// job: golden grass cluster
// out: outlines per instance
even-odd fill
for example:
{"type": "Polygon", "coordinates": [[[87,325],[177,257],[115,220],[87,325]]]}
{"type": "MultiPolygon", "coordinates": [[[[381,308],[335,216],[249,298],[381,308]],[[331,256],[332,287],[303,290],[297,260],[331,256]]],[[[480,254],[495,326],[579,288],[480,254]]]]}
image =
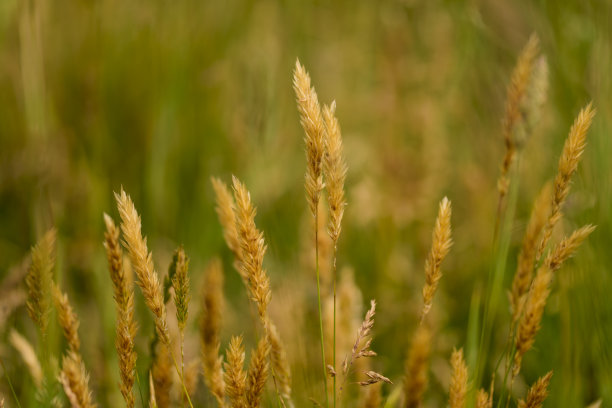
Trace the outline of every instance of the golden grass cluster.
{"type": "MultiPolygon", "coordinates": [[[[104,241],[116,315],[115,343],[119,372],[119,390],[128,408],[140,405],[163,408],[178,405],[194,407],[200,369],[211,400],[219,407],[248,408],[277,405],[283,407],[306,406],[311,402],[294,400],[291,363],[281,333],[269,311],[273,285],[265,267],[266,241],[255,221],[257,210],[247,186],[234,176],[230,188],[221,179],[212,178],[216,209],[226,243],[234,258],[233,266],[240,275],[252,308],[257,342],[247,358],[242,333],[233,334],[223,353],[222,331],[226,317],[224,302],[224,268],[220,258],[212,258],[205,270],[199,295],[199,351],[186,366],[185,343],[190,330],[191,283],[188,257],[182,246],[178,248],[163,283],[155,267],[134,201],[123,189],[114,195],[122,225],[118,228],[110,215],[104,214],[104,241]],[[155,325],[149,356],[141,356],[147,377],[137,377],[137,327],[131,270],[155,325]]],[[[306,148],[306,204],[314,219],[314,273],[316,277],[323,391],[310,397],[313,404],[327,408],[350,405],[348,401],[358,400],[363,408],[392,407],[418,408],[425,405],[430,375],[430,363],[439,323],[433,316],[434,298],[442,277],[442,264],[452,247],[451,202],[446,196],[440,201],[433,229],[431,247],[425,261],[420,312],[405,355],[404,373],[395,381],[374,369],[373,334],[377,303],[373,299],[362,321],[362,298],[351,271],[346,270],[337,281],[337,253],[346,203],[345,186],[347,171],[335,102],[321,106],[307,70],[297,61],[293,82],[306,148]],[[321,240],[320,226],[327,227],[328,241],[321,240]],[[329,257],[331,272],[324,268],[329,257]],[[322,272],[332,277],[319,279],[322,272]],[[360,398],[347,398],[348,392],[360,398]]],[[[494,377],[487,391],[474,381],[475,373],[470,373],[462,348],[453,349],[448,370],[448,405],[452,408],[491,408],[496,399],[502,404],[514,397],[519,408],[540,408],[547,395],[552,371],[538,380],[520,401],[511,389],[525,355],[533,347],[557,271],[595,229],[591,224],[581,227],[549,249],[555,226],[559,224],[570,185],[585,148],[587,133],[595,113],[590,103],[578,114],[565,143],[553,185],[546,184],[535,201],[518,256],[517,266],[510,290],[509,343],[499,361],[506,361],[505,377],[496,381],[494,377]]],[[[31,262],[26,277],[28,313],[40,333],[39,351],[15,331],[11,332],[11,344],[20,353],[37,388],[47,389],[47,404],[55,400],[49,384],[60,383],[66,400],[73,407],[87,408],[96,406],[79,340],[79,318],[54,278],[56,231],[49,230],[31,250],[31,262]],[[55,363],[44,341],[50,322],[52,298],[68,350],[55,363]]],[[[500,214],[505,211],[513,173],[512,166],[532,128],[546,95],[547,73],[546,59],[540,56],[539,40],[533,35],[520,55],[508,88],[502,135],[506,149],[498,185],[500,214]]]]}

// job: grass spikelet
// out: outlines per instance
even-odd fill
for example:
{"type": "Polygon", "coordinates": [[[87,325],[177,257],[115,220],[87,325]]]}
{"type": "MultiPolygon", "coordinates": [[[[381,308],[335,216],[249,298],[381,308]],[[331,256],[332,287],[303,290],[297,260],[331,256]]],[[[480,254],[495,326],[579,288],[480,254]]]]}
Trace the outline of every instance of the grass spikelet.
{"type": "Polygon", "coordinates": [[[124,243],[128,251],[132,263],[138,278],[137,283],[141,289],[147,306],[154,315],[155,325],[158,335],[163,344],[170,345],[169,331],[167,324],[166,310],[159,278],[154,268],[152,254],[148,252],[146,238],[143,237],[141,231],[141,220],[131,199],[122,188],[120,194],[115,194],[119,212],[122,220],[121,228],[124,236],[124,243]]]}
{"type": "Polygon", "coordinates": [[[222,320],[223,302],[223,274],[221,261],[215,257],[207,266],[202,289],[202,316],[200,322],[200,338],[201,342],[204,379],[207,386],[218,402],[220,406],[224,406],[225,384],[223,376],[222,359],[219,355],[220,343],[220,333],[222,320]]]}
{"type": "Polygon", "coordinates": [[[27,306],[27,310],[29,315],[40,331],[43,337],[45,336],[49,320],[50,306],[51,308],[50,299],[52,279],[52,272],[55,262],[55,247],[56,233],[55,229],[50,229],[31,250],[31,255],[32,261],[26,277],[26,283],[28,291],[27,306]]]}
{"type": "Polygon", "coordinates": [[[325,129],[317,94],[315,90],[311,85],[311,80],[309,74],[297,59],[294,72],[293,83],[298,108],[300,115],[300,121],[305,133],[304,139],[306,147],[307,169],[305,177],[305,185],[307,200],[312,214],[316,215],[320,194],[323,187],[322,162],[325,148],[325,129]]]}
{"type": "Polygon", "coordinates": [[[89,388],[89,376],[86,370],[82,359],[78,353],[71,351],[63,357],[62,368],[59,379],[70,401],[73,408],[92,408],[97,406],[93,401],[92,394],[89,388]]]}
{"type": "Polygon", "coordinates": [[[513,72],[508,86],[505,113],[502,132],[506,150],[502,164],[500,177],[498,183],[500,206],[508,192],[509,181],[508,174],[515,157],[517,147],[516,132],[516,128],[523,119],[523,113],[522,109],[527,92],[531,77],[535,60],[539,51],[539,39],[534,33],[530,38],[520,54],[513,72]]]}
{"type": "Polygon", "coordinates": [[[432,236],[432,246],[425,264],[425,272],[426,282],[422,292],[424,303],[421,315],[421,323],[431,308],[434,296],[440,279],[442,275],[440,266],[452,246],[451,231],[451,203],[445,196],[439,204],[439,210],[432,236]]]}
{"type": "Polygon", "coordinates": [[[592,225],[586,225],[573,232],[570,236],[563,239],[560,243],[556,245],[546,258],[544,262],[553,272],[559,269],[568,258],[572,256],[585,239],[594,231],[596,227],[592,225]]]}
{"type": "Polygon", "coordinates": [[[54,284],[52,284],[52,293],[55,304],[58,311],[58,316],[62,330],[66,339],[71,352],[78,353],[80,349],[80,341],[78,335],[79,321],[70,304],[66,294],[62,293],[60,289],[54,284]]]}
{"type": "MultiPolygon", "coordinates": [[[[239,262],[240,256],[240,244],[238,236],[238,232],[236,227],[235,204],[234,199],[226,184],[219,179],[213,177],[211,180],[215,194],[216,202],[216,211],[222,228],[225,241],[228,247],[233,253],[237,262],[239,262]]],[[[241,272],[239,265],[236,265],[236,269],[241,272]]]]}
{"type": "Polygon", "coordinates": [[[259,408],[261,405],[261,399],[263,391],[268,375],[268,356],[270,352],[270,344],[266,335],[265,337],[259,340],[256,350],[252,353],[248,371],[245,397],[246,401],[246,406],[249,408],[259,408]]]}
{"type": "Polygon", "coordinates": [[[328,201],[330,212],[329,234],[333,242],[335,247],[337,244],[341,230],[341,224],[346,204],[344,194],[344,186],[347,169],[343,155],[343,148],[340,128],[335,113],[336,105],[335,101],[329,106],[324,106],[323,111],[323,117],[327,134],[325,141],[326,151],[324,157],[324,168],[326,180],[326,187],[328,194],[328,201]]]}
{"type": "Polygon", "coordinates": [[[350,369],[353,365],[354,361],[362,357],[369,357],[377,354],[370,349],[371,341],[368,337],[369,337],[374,324],[374,318],[376,311],[376,301],[371,299],[371,307],[366,313],[364,320],[358,330],[356,339],[351,350],[350,356],[344,361],[342,369],[346,381],[350,369]]]}
{"type": "Polygon", "coordinates": [[[522,244],[517,263],[517,269],[513,280],[510,299],[512,314],[512,322],[515,323],[519,318],[521,311],[521,305],[532,281],[536,254],[540,235],[545,224],[550,211],[550,197],[552,193],[552,185],[548,182],[542,189],[535,201],[523,239],[522,244]]]}
{"type": "Polygon", "coordinates": [[[552,370],[544,376],[539,378],[536,383],[531,386],[528,392],[526,400],[519,401],[518,408],[541,408],[544,402],[548,395],[548,386],[550,381],[552,377],[552,370]]]}
{"type": "Polygon", "coordinates": [[[484,389],[480,389],[477,394],[476,403],[476,408],[492,408],[493,404],[492,397],[484,389]]]}
{"type": "Polygon", "coordinates": [[[551,205],[551,210],[544,228],[538,250],[537,259],[540,259],[552,235],[553,229],[562,216],[562,207],[570,190],[571,178],[576,171],[585,147],[587,134],[595,114],[595,111],[590,102],[586,107],[581,110],[574,122],[570,130],[568,137],[565,142],[558,166],[558,171],[554,181],[554,190],[551,205]]]}
{"type": "Polygon", "coordinates": [[[452,373],[449,394],[449,404],[450,408],[461,408],[465,407],[467,388],[468,373],[466,364],[463,355],[463,349],[453,350],[451,357],[451,363],[452,373]]]}
{"type": "Polygon", "coordinates": [[[121,383],[120,390],[128,408],[134,407],[135,401],[133,391],[137,355],[134,349],[134,341],[137,329],[134,319],[134,300],[133,291],[126,276],[123,266],[123,254],[119,242],[120,231],[116,226],[112,218],[104,213],[104,219],[106,227],[104,245],[106,249],[110,275],[113,287],[117,318],[115,346],[118,354],[121,383]]]}
{"type": "Polygon", "coordinates": [[[244,184],[243,184],[235,177],[233,177],[234,194],[236,203],[236,220],[241,252],[241,260],[240,265],[242,272],[247,278],[250,295],[252,300],[256,303],[261,320],[265,323],[267,314],[267,309],[271,296],[269,284],[269,279],[263,267],[263,260],[266,249],[263,233],[258,230],[254,221],[256,210],[251,201],[250,195],[244,184]]]}
{"type": "Polygon", "coordinates": [[[16,349],[26,365],[36,387],[40,388],[43,381],[43,374],[41,366],[33,346],[28,342],[29,341],[14,329],[11,329],[9,336],[9,340],[13,347],[16,349]]]}
{"type": "Polygon", "coordinates": [[[430,351],[431,336],[428,328],[424,325],[420,325],[417,329],[414,335],[405,368],[405,377],[403,385],[404,393],[404,408],[417,408],[421,406],[423,395],[427,387],[427,378],[428,362],[430,351]]]}
{"type": "Polygon", "coordinates": [[[175,293],[174,300],[176,308],[176,315],[180,333],[182,338],[184,335],[184,331],[188,316],[188,305],[190,300],[190,296],[189,292],[190,284],[188,273],[189,261],[182,247],[176,250],[177,257],[176,272],[172,280],[172,285],[175,293]]]}
{"type": "Polygon", "coordinates": [[[246,402],[245,398],[247,377],[244,368],[245,353],[241,336],[235,336],[231,338],[226,354],[225,373],[226,393],[229,399],[231,408],[242,408],[246,407],[246,402]]]}
{"type": "Polygon", "coordinates": [[[538,270],[526,299],[523,314],[519,322],[515,342],[516,352],[514,359],[513,376],[517,375],[519,371],[523,355],[531,348],[535,340],[535,337],[540,328],[540,324],[547,299],[550,293],[550,285],[552,278],[552,272],[547,265],[543,265],[538,270]]]}

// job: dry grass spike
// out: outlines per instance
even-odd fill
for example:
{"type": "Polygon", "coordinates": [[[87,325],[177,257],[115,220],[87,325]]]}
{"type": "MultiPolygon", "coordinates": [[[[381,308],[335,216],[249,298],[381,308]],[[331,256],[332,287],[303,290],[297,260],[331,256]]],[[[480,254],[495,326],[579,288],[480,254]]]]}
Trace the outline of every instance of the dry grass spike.
{"type": "Polygon", "coordinates": [[[454,348],[451,358],[451,363],[452,373],[449,394],[449,408],[464,408],[465,406],[467,390],[468,370],[463,355],[463,349],[455,350],[454,348]]]}
{"type": "Polygon", "coordinates": [[[80,349],[80,341],[78,335],[78,328],[80,323],[69,302],[66,294],[62,293],[60,289],[54,284],[52,284],[52,292],[54,301],[58,312],[58,316],[62,330],[66,339],[71,352],[78,353],[80,349]]]}
{"type": "Polygon", "coordinates": [[[93,408],[97,406],[93,401],[91,390],[89,388],[89,376],[85,368],[84,364],[80,355],[71,350],[67,355],[63,357],[62,368],[59,379],[63,387],[65,392],[69,399],[73,408],[93,408]]]}
{"type": "Polygon", "coordinates": [[[441,270],[441,264],[448,253],[452,245],[451,232],[451,203],[445,196],[439,204],[439,210],[432,236],[432,246],[425,264],[425,273],[426,281],[422,292],[424,304],[421,314],[421,323],[431,308],[434,296],[440,279],[442,275],[441,270]]]}
{"type": "Polygon", "coordinates": [[[243,408],[247,407],[245,399],[247,376],[244,370],[245,351],[242,342],[242,337],[235,336],[231,338],[226,354],[225,373],[226,393],[232,408],[243,408]]]}
{"type": "Polygon", "coordinates": [[[50,229],[31,250],[31,263],[26,278],[26,284],[28,292],[27,303],[27,311],[32,320],[33,320],[43,336],[45,336],[49,320],[50,307],[51,307],[50,299],[53,269],[55,262],[55,249],[56,233],[55,229],[50,229]]]}
{"type": "Polygon", "coordinates": [[[535,384],[531,386],[528,392],[526,400],[519,401],[518,408],[541,408],[544,402],[548,395],[548,386],[552,377],[552,370],[544,376],[538,379],[535,384]]]}
{"type": "Polygon", "coordinates": [[[422,402],[424,393],[427,387],[427,379],[428,363],[431,344],[431,335],[429,329],[424,325],[420,325],[415,332],[408,357],[406,362],[405,373],[405,377],[403,385],[404,397],[404,402],[403,406],[406,408],[416,408],[420,407],[422,402]]]}

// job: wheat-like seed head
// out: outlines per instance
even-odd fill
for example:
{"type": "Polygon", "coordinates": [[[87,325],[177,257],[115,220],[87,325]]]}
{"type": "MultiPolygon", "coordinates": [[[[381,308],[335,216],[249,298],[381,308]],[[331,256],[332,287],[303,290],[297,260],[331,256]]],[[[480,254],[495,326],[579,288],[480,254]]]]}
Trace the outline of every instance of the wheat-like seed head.
{"type": "Polygon", "coordinates": [[[573,232],[570,236],[565,238],[549,253],[544,262],[553,271],[558,270],[567,259],[572,256],[585,239],[594,231],[596,227],[592,225],[586,225],[573,232]]]}
{"type": "Polygon", "coordinates": [[[544,402],[548,395],[548,386],[550,381],[552,377],[552,370],[545,375],[546,376],[541,377],[529,388],[526,400],[519,401],[518,408],[541,408],[544,402]]]}
{"type": "Polygon", "coordinates": [[[540,328],[540,324],[547,299],[550,293],[550,285],[552,278],[552,272],[547,265],[543,265],[538,269],[530,290],[525,301],[523,314],[519,322],[515,341],[516,351],[514,362],[513,375],[516,376],[519,372],[523,355],[531,348],[535,340],[535,337],[540,328]]]}
{"type": "Polygon", "coordinates": [[[55,247],[56,233],[55,229],[50,229],[31,250],[31,263],[26,278],[26,283],[28,291],[27,306],[28,314],[35,323],[43,336],[45,336],[49,320],[49,315],[51,306],[50,302],[50,298],[52,278],[52,272],[55,262],[55,247]]]}
{"type": "Polygon", "coordinates": [[[467,390],[468,370],[463,356],[463,349],[455,350],[454,348],[451,358],[451,363],[452,373],[449,394],[449,404],[450,408],[464,408],[465,406],[467,390]]]}
{"type": "Polygon", "coordinates": [[[184,250],[181,246],[176,252],[177,259],[176,268],[176,272],[172,280],[172,284],[174,291],[174,300],[176,308],[176,316],[180,332],[183,333],[188,317],[188,307],[190,299],[189,289],[190,287],[190,282],[188,274],[189,260],[185,254],[184,250]]]}
{"type": "Polygon", "coordinates": [[[248,371],[246,389],[246,403],[248,408],[259,408],[261,405],[261,399],[263,391],[268,375],[268,356],[270,352],[270,344],[267,336],[264,336],[258,343],[256,350],[252,352],[251,358],[248,371]]]}
{"type": "Polygon", "coordinates": [[[153,263],[152,254],[148,252],[146,238],[143,237],[141,231],[141,220],[131,199],[122,188],[120,194],[115,194],[119,212],[122,220],[121,228],[124,236],[124,244],[127,249],[138,279],[137,283],[141,289],[147,306],[152,312],[154,316],[156,330],[161,341],[167,345],[171,344],[167,322],[166,309],[163,297],[161,285],[153,263]]]}
{"type": "Polygon", "coordinates": [[[426,281],[422,292],[424,303],[421,315],[421,323],[431,308],[434,296],[440,279],[442,275],[440,266],[452,246],[451,231],[451,203],[445,196],[439,204],[439,210],[432,236],[432,246],[425,264],[425,273],[426,281]]]}
{"type": "Polygon", "coordinates": [[[120,390],[128,408],[134,407],[135,399],[132,391],[135,379],[136,355],[134,348],[134,341],[137,329],[134,319],[134,302],[133,291],[128,282],[123,266],[123,253],[120,246],[119,239],[120,232],[110,215],[104,214],[104,218],[106,226],[104,245],[106,249],[111,279],[113,286],[117,318],[115,347],[118,353],[121,383],[120,390]]]}
{"type": "Polygon", "coordinates": [[[67,342],[71,352],[78,353],[80,349],[80,341],[78,335],[78,328],[80,323],[69,302],[66,294],[62,293],[58,286],[53,283],[52,286],[52,293],[55,304],[58,311],[58,316],[62,330],[67,341],[67,342]]]}
{"type": "Polygon", "coordinates": [[[513,281],[510,299],[512,314],[512,322],[515,323],[518,319],[521,313],[522,303],[532,280],[538,241],[550,211],[550,197],[552,193],[552,185],[548,182],[542,189],[535,201],[523,240],[517,263],[517,269],[513,281]]]}
{"type": "Polygon", "coordinates": [[[35,351],[33,347],[25,337],[18,333],[15,329],[11,329],[9,336],[9,341],[18,352],[26,365],[36,387],[40,388],[43,382],[43,374],[41,366],[35,351]]]}
{"type": "Polygon", "coordinates": [[[501,200],[507,194],[509,182],[508,177],[508,173],[516,154],[517,142],[515,135],[516,128],[523,118],[522,106],[525,98],[532,73],[535,60],[539,51],[539,41],[537,36],[533,34],[519,56],[517,63],[511,77],[511,81],[508,86],[505,113],[502,132],[506,149],[505,155],[502,164],[500,177],[498,183],[498,187],[501,200]]]}
{"type": "Polygon", "coordinates": [[[421,406],[424,393],[427,387],[427,378],[428,362],[431,344],[431,335],[429,329],[424,325],[420,325],[415,332],[405,367],[405,377],[403,385],[404,395],[404,408],[417,408],[421,406]]]}
{"type": "Polygon", "coordinates": [[[70,402],[73,408],[93,408],[97,406],[93,401],[91,390],[89,388],[89,376],[80,355],[74,351],[70,351],[67,355],[63,357],[62,364],[62,368],[59,379],[70,402]]]}
{"type": "Polygon", "coordinates": [[[305,185],[307,200],[312,214],[315,215],[323,186],[322,163],[325,147],[325,129],[317,94],[315,90],[311,85],[311,80],[309,74],[297,59],[294,72],[293,83],[301,124],[305,133],[304,139],[306,147],[307,169],[305,177],[305,185]]]}
{"type": "Polygon", "coordinates": [[[326,178],[326,188],[328,192],[328,201],[330,212],[329,233],[335,247],[338,241],[341,230],[341,224],[346,204],[344,193],[344,186],[347,170],[343,155],[343,148],[340,127],[337,119],[335,115],[336,104],[334,100],[330,106],[324,106],[323,111],[323,117],[327,136],[325,140],[324,170],[326,178]]]}
{"type": "Polygon", "coordinates": [[[202,316],[200,322],[200,335],[204,376],[205,383],[218,402],[221,408],[224,404],[225,388],[225,384],[223,376],[222,359],[219,355],[220,343],[220,333],[222,322],[223,300],[223,274],[221,261],[215,257],[208,265],[206,269],[202,289],[202,316]]]}
{"type": "Polygon", "coordinates": [[[562,217],[562,207],[570,190],[571,179],[577,168],[586,145],[586,140],[587,134],[595,114],[595,110],[590,102],[586,107],[582,109],[571,127],[568,137],[565,142],[562,154],[559,161],[558,171],[554,181],[554,190],[551,205],[551,211],[543,231],[543,235],[538,250],[537,259],[540,259],[552,235],[553,228],[562,217]]]}
{"type": "Polygon", "coordinates": [[[247,278],[248,283],[248,287],[252,300],[256,303],[261,321],[265,324],[267,313],[267,307],[270,301],[271,295],[269,280],[266,272],[263,268],[263,260],[266,249],[263,233],[258,230],[254,221],[256,210],[251,201],[250,195],[244,184],[243,184],[235,177],[233,177],[234,194],[236,203],[236,217],[237,227],[241,251],[240,263],[243,273],[247,278]]]}
{"type": "Polygon", "coordinates": [[[492,408],[493,404],[492,397],[484,389],[480,389],[478,392],[476,402],[476,408],[492,408]]]}
{"type": "Polygon", "coordinates": [[[241,336],[235,336],[231,338],[226,354],[225,373],[226,393],[229,399],[231,408],[246,408],[246,400],[245,400],[247,376],[244,370],[245,353],[241,336]]]}

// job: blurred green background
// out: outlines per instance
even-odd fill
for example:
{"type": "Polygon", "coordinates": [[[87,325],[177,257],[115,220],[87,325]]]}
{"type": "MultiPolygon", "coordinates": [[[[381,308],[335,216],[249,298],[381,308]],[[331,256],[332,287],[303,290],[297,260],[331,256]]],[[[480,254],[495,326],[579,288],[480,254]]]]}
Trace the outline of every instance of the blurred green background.
{"type": "MultiPolygon", "coordinates": [[[[608,1],[274,1],[4,0],[0,3],[0,278],[21,263],[33,243],[52,225],[59,231],[57,278],[80,314],[84,354],[98,401],[104,406],[119,404],[114,346],[114,310],[103,245],[103,211],[118,219],[112,192],[124,187],[139,209],[159,273],[165,273],[173,250],[182,243],[190,257],[194,297],[192,335],[196,337],[198,286],[205,263],[217,254],[224,259],[228,302],[222,348],[231,334],[252,333],[246,298],[216,218],[210,176],[218,176],[230,183],[232,173],[245,181],[258,208],[257,225],[264,231],[269,248],[266,261],[273,285],[272,308],[282,323],[283,303],[297,286],[304,291],[304,326],[279,326],[288,344],[301,337],[302,346],[291,345],[297,406],[309,405],[307,398],[319,393],[315,279],[307,260],[310,222],[303,191],[304,156],[301,130],[291,84],[296,57],[309,69],[321,102],[335,101],[346,148],[348,206],[339,248],[339,265],[352,267],[364,301],[376,297],[380,307],[375,331],[376,369],[400,383],[403,362],[416,321],[425,262],[438,201],[446,194],[453,202],[454,245],[443,269],[445,274],[433,311],[437,323],[426,406],[443,406],[451,347],[467,345],[470,301],[484,288],[491,261],[499,167],[503,154],[501,127],[507,83],[518,54],[532,31],[538,34],[550,67],[550,88],[543,116],[521,159],[521,182],[508,269],[511,273],[532,202],[542,184],[553,177],[565,137],[578,110],[592,99],[598,111],[557,238],[587,222],[599,227],[573,261],[559,271],[534,350],[527,354],[517,392],[551,369],[555,371],[546,407],[583,407],[602,397],[604,406],[612,406],[612,251],[610,140],[612,128],[612,4],[608,1]]],[[[5,340],[13,326],[35,343],[35,331],[22,305],[3,321],[0,352],[21,396],[32,386],[18,371],[21,363],[5,340]]],[[[152,327],[139,293],[139,369],[146,367],[146,342],[152,327]]],[[[501,318],[493,358],[500,352],[507,333],[507,314],[501,318]]],[[[8,399],[9,391],[3,379],[0,391],[8,399]]],[[[203,390],[199,402],[212,402],[203,390]]]]}

